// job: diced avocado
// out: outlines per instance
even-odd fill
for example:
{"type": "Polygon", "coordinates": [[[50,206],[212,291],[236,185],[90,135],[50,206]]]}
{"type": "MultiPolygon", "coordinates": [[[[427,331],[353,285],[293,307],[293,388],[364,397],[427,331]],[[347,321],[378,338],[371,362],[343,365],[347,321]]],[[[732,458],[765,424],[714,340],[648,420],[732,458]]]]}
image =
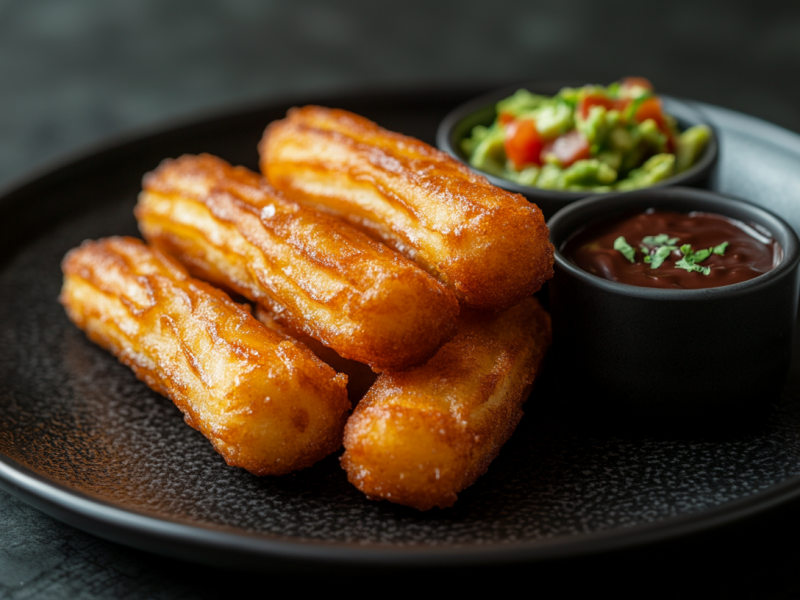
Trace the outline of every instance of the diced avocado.
{"type": "Polygon", "coordinates": [[[589,84],[578,89],[579,97],[584,98],[588,96],[598,96],[596,95],[604,96],[608,95],[607,89],[605,86],[593,84],[589,84]]]}
{"type": "Polygon", "coordinates": [[[576,106],[579,100],[581,92],[581,88],[573,88],[565,87],[560,90],[556,97],[573,107],[576,106]]]}
{"type": "Polygon", "coordinates": [[[573,110],[569,105],[563,102],[559,102],[552,104],[546,104],[533,111],[528,114],[534,119],[538,133],[545,138],[553,138],[564,133],[574,127],[573,110]]]}
{"type": "Polygon", "coordinates": [[[614,82],[609,84],[606,89],[609,96],[615,98],[619,98],[621,89],[621,86],[619,82],[614,82]]]}
{"type": "Polygon", "coordinates": [[[563,167],[560,160],[556,154],[552,152],[548,152],[542,155],[544,163],[548,165],[552,165],[558,167],[559,169],[563,167]]]}
{"type": "Polygon", "coordinates": [[[624,154],[634,148],[638,142],[638,138],[639,134],[638,129],[634,129],[630,130],[623,125],[619,125],[611,130],[607,138],[610,149],[620,152],[624,154]]]}
{"type": "Polygon", "coordinates": [[[548,97],[534,94],[524,89],[520,89],[511,96],[498,102],[496,106],[498,114],[505,113],[517,116],[522,113],[537,109],[544,103],[553,100],[548,97]]]}
{"type": "Polygon", "coordinates": [[[606,86],[589,85],[579,88],[563,88],[554,96],[548,97],[521,90],[496,104],[497,111],[501,114],[491,127],[475,126],[469,137],[461,142],[461,149],[469,158],[472,166],[515,182],[547,189],[606,191],[613,189],[625,190],[648,186],[689,168],[696,163],[707,145],[712,131],[706,126],[693,127],[681,134],[677,128],[676,119],[662,110],[660,101],[648,84],[631,87],[630,80],[606,86]],[[544,143],[560,150],[570,145],[560,145],[559,136],[569,135],[584,138],[588,143],[588,158],[566,168],[556,152],[548,151],[543,156],[544,166],[524,165],[520,169],[505,156],[503,122],[507,123],[506,115],[518,120],[532,119],[544,143]],[[639,122],[647,114],[653,118],[639,122]],[[675,155],[666,152],[674,146],[675,155]]]}
{"type": "Polygon", "coordinates": [[[559,179],[559,188],[567,188],[571,186],[592,186],[612,184],[617,179],[617,171],[606,164],[596,159],[587,159],[578,161],[563,171],[559,179]]]}
{"type": "Polygon", "coordinates": [[[620,151],[612,150],[607,150],[597,153],[597,159],[602,162],[606,164],[610,167],[616,171],[618,171],[622,164],[622,154],[620,151]]]}
{"type": "Polygon", "coordinates": [[[619,182],[616,187],[619,190],[630,190],[650,186],[671,176],[675,173],[675,155],[664,153],[653,156],[647,160],[640,168],[632,170],[629,174],[627,178],[619,182]]]}
{"type": "Polygon", "coordinates": [[[606,117],[606,122],[609,128],[614,128],[620,123],[622,115],[617,109],[612,109],[607,112],[606,117]]]}
{"type": "Polygon", "coordinates": [[[545,189],[559,189],[559,181],[562,169],[555,165],[547,164],[541,168],[537,182],[537,187],[545,189]]]}
{"type": "Polygon", "coordinates": [[[461,144],[461,149],[467,156],[471,156],[477,146],[489,133],[489,128],[482,125],[476,125],[472,130],[470,137],[462,139],[461,144]]]}
{"type": "Polygon", "coordinates": [[[506,160],[504,145],[504,132],[502,127],[495,123],[486,131],[481,140],[475,147],[472,153],[469,161],[472,166],[476,168],[498,176],[505,176],[504,167],[506,160]]]}
{"type": "Polygon", "coordinates": [[[565,187],[566,191],[589,191],[599,193],[610,192],[614,190],[613,186],[587,185],[573,185],[566,188],[565,187]]]}
{"type": "Polygon", "coordinates": [[[678,136],[676,146],[676,172],[680,173],[693,165],[698,159],[704,150],[711,136],[711,132],[710,128],[704,125],[697,125],[688,129],[678,136]]]}
{"type": "Polygon", "coordinates": [[[642,164],[648,154],[646,146],[643,144],[638,144],[627,152],[623,154],[622,165],[620,171],[623,173],[628,173],[642,164]]]}
{"type": "Polygon", "coordinates": [[[659,128],[656,122],[651,119],[647,119],[638,125],[638,129],[641,135],[641,140],[658,153],[664,152],[666,148],[667,137],[659,128]]]}
{"type": "Polygon", "coordinates": [[[520,171],[515,171],[512,164],[510,169],[507,164],[507,167],[503,177],[520,184],[525,185],[532,186],[536,185],[540,172],[540,168],[532,165],[524,168],[520,171]]]}
{"type": "Polygon", "coordinates": [[[609,129],[607,117],[608,111],[604,106],[597,105],[591,107],[586,119],[576,118],[576,128],[586,137],[590,144],[598,146],[604,142],[609,129]]]}

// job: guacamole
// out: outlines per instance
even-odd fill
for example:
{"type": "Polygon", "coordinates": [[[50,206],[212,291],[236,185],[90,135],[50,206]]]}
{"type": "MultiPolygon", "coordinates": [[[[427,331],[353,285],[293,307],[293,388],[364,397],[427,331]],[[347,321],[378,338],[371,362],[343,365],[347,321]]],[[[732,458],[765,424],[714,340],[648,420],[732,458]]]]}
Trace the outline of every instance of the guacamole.
{"type": "Polygon", "coordinates": [[[647,79],[630,77],[607,86],[588,85],[580,88],[563,88],[553,97],[537,95],[523,89],[497,103],[497,117],[489,127],[478,125],[460,145],[470,164],[477,169],[520,184],[555,190],[599,192],[647,187],[690,168],[700,157],[711,135],[711,129],[700,124],[680,133],[673,117],[663,111],[661,101],[647,79]]]}

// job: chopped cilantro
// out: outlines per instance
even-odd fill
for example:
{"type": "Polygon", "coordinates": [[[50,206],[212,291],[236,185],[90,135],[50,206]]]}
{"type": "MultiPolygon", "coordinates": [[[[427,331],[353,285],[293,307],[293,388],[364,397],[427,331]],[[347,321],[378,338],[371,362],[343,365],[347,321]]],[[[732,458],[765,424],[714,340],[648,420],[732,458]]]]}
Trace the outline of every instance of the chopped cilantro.
{"type": "Polygon", "coordinates": [[[716,255],[724,255],[725,251],[727,248],[729,244],[730,243],[726,241],[713,248],[712,252],[716,255]]]}
{"type": "Polygon", "coordinates": [[[710,249],[702,249],[694,252],[693,257],[693,262],[701,262],[707,259],[711,254],[713,249],[709,248],[710,249]]]}
{"type": "MultiPolygon", "coordinates": [[[[684,269],[690,272],[697,272],[709,276],[711,268],[707,266],[701,266],[697,263],[703,262],[713,254],[724,255],[729,243],[724,242],[712,248],[702,249],[694,251],[690,244],[684,244],[679,247],[675,245],[679,238],[671,237],[667,234],[662,233],[655,236],[645,236],[639,249],[644,256],[643,262],[650,265],[650,269],[658,269],[674,250],[680,250],[682,257],[675,263],[675,267],[684,269]]],[[[619,236],[613,243],[614,249],[622,253],[629,262],[634,263],[636,251],[626,240],[623,236],[619,236]]]]}
{"type": "Polygon", "coordinates": [[[644,262],[651,265],[651,270],[660,267],[673,250],[678,249],[674,244],[678,241],[677,237],[671,237],[667,234],[662,233],[655,236],[645,236],[642,241],[643,246],[641,248],[642,253],[646,254],[644,262]],[[653,250],[647,248],[647,246],[651,246],[653,250]]]}
{"type": "Polygon", "coordinates": [[[642,243],[649,246],[674,245],[678,241],[677,237],[670,238],[667,234],[662,233],[655,236],[647,236],[643,238],[642,243]]]}
{"type": "Polygon", "coordinates": [[[616,250],[622,253],[625,258],[632,263],[635,262],[635,252],[634,248],[629,245],[623,236],[619,236],[614,242],[613,247],[616,250]]]}
{"type": "Polygon", "coordinates": [[[690,272],[698,272],[709,276],[711,268],[698,265],[697,263],[704,261],[712,254],[723,255],[729,243],[724,242],[715,247],[693,251],[689,244],[682,245],[680,249],[683,256],[680,260],[676,262],[675,267],[684,269],[690,272]]]}
{"type": "Polygon", "coordinates": [[[697,271],[707,276],[710,272],[710,267],[705,267],[698,265],[691,261],[689,261],[686,256],[681,259],[675,263],[675,267],[684,269],[690,272],[697,271]]]}
{"type": "Polygon", "coordinates": [[[659,267],[663,264],[664,260],[669,257],[672,251],[677,248],[674,246],[669,246],[663,245],[656,249],[654,253],[651,258],[651,269],[655,269],[659,267]]]}

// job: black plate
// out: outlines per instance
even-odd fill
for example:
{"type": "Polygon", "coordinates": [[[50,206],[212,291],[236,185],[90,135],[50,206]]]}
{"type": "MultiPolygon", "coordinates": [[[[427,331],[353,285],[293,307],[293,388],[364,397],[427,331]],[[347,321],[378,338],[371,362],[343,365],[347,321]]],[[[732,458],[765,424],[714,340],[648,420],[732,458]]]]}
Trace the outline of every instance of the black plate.
{"type": "MultiPolygon", "coordinates": [[[[227,466],[200,434],[186,426],[174,405],[146,388],[128,369],[91,343],[67,320],[56,300],[60,285],[59,261],[67,250],[86,238],[137,233],[132,213],[142,174],[168,156],[206,151],[255,168],[257,142],[266,123],[283,115],[290,103],[198,122],[106,148],[34,179],[0,197],[0,478],[1,487],[60,519],[98,535],[136,547],[214,564],[253,568],[394,565],[486,564],[580,554],[668,538],[736,520],[800,496],[800,369],[794,371],[786,392],[767,417],[746,431],[713,437],[661,436],[616,432],[586,424],[545,381],[533,394],[520,427],[485,476],[463,493],[454,508],[423,513],[386,503],[370,502],[348,483],[335,455],[304,471],[280,478],[259,478],[227,466]]],[[[721,159],[717,189],[764,204],[800,227],[800,137],[763,122],[720,109],[703,106],[706,115],[721,134],[721,159]]],[[[450,109],[477,93],[474,89],[464,93],[443,92],[369,94],[312,101],[354,110],[390,128],[433,142],[437,124],[450,109]]]]}

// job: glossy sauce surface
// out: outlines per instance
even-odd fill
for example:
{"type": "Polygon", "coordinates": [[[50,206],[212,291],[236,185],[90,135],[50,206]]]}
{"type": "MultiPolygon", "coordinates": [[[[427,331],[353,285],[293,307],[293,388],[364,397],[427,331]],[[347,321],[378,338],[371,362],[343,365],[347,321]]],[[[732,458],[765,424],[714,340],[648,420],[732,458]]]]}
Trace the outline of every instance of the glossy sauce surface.
{"type": "Polygon", "coordinates": [[[642,213],[625,215],[611,219],[595,221],[571,236],[561,248],[562,253],[572,262],[584,270],[608,280],[642,287],[692,289],[719,287],[749,280],[769,271],[779,264],[783,254],[780,245],[761,227],[746,224],[714,213],[694,212],[688,214],[650,209],[642,213]],[[678,238],[674,245],[690,244],[694,251],[715,247],[724,242],[729,243],[723,255],[712,254],[698,265],[711,268],[708,275],[679,268],[674,265],[683,257],[679,250],[673,250],[660,267],[654,269],[643,261],[644,255],[640,250],[643,238],[660,234],[678,238]],[[636,251],[633,264],[614,246],[614,242],[621,235],[636,251]]]}

